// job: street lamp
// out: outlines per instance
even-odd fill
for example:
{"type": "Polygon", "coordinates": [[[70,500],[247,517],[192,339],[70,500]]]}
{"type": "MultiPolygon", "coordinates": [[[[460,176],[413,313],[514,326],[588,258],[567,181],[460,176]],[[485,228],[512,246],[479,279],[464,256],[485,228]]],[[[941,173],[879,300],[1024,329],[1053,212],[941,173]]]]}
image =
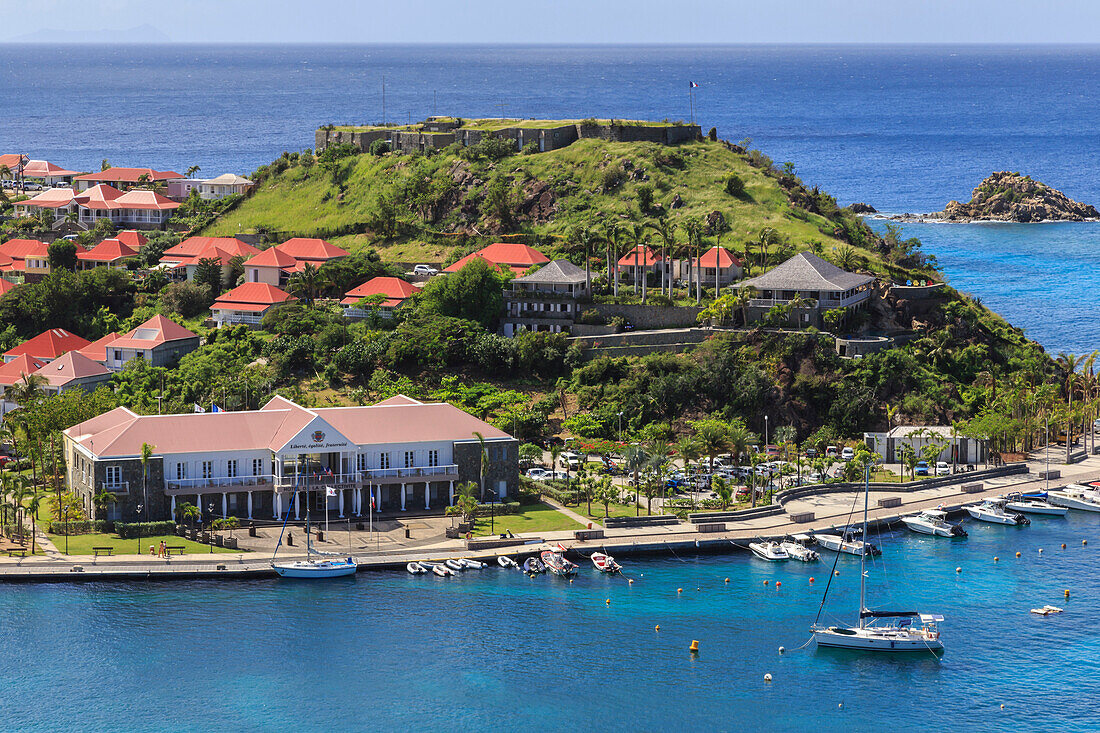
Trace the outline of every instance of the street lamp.
{"type": "Polygon", "coordinates": [[[491,500],[490,504],[491,510],[491,529],[490,534],[495,536],[495,500],[497,497],[497,492],[491,489],[487,489],[491,496],[491,500]]]}
{"type": "Polygon", "coordinates": [[[623,414],[623,411],[619,411],[617,414],[618,418],[618,433],[619,443],[622,444],[622,435],[621,418],[623,414]]]}
{"type": "Polygon", "coordinates": [[[68,537],[71,529],[68,524],[69,515],[68,512],[68,506],[66,505],[63,510],[63,516],[66,528],[65,533],[65,553],[67,557],[69,553],[68,546],[68,537]]]}
{"type": "Polygon", "coordinates": [[[769,416],[765,415],[764,420],[765,418],[765,436],[764,447],[766,453],[767,447],[769,443],[768,438],[768,434],[769,416]]]}
{"type": "MultiPolygon", "coordinates": [[[[213,552],[214,541],[213,538],[213,530],[212,528],[208,538],[209,540],[209,546],[210,548],[209,553],[212,554],[213,552]]],[[[209,514],[213,517],[214,505],[211,501],[207,506],[209,514]]],[[[211,526],[213,523],[211,521],[211,526]]]]}
{"type": "Polygon", "coordinates": [[[140,516],[142,512],[143,506],[141,503],[136,506],[136,511],[139,520],[137,524],[136,538],[137,540],[137,553],[139,556],[142,554],[141,549],[141,537],[140,516]]]}

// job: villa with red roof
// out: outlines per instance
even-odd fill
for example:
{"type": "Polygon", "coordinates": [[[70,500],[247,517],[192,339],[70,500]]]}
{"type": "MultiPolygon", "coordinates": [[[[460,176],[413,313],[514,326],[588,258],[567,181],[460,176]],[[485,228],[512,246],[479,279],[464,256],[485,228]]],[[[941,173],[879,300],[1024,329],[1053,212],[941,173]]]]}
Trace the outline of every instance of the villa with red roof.
{"type": "Polygon", "coordinates": [[[63,431],[67,488],[77,495],[90,516],[127,520],[137,517],[137,503],[142,503],[150,520],[174,518],[179,503],[187,502],[199,507],[205,522],[216,516],[280,520],[303,517],[302,504],[332,512],[334,519],[398,513],[409,509],[441,512],[453,503],[455,486],[464,481],[479,482],[482,450],[477,434],[483,436],[488,457],[483,485],[501,499],[518,490],[518,441],[508,434],[448,403],[425,403],[400,395],[374,405],[308,409],[276,396],[258,410],[142,416],[122,406],[63,431]],[[147,465],[147,481],[143,491],[142,444],[156,446],[147,465]],[[105,510],[92,501],[103,490],[114,494],[117,500],[105,510]]]}
{"type": "Polygon", "coordinates": [[[414,295],[420,291],[417,287],[399,278],[384,276],[378,276],[347,292],[340,303],[344,310],[344,316],[351,318],[368,318],[373,309],[383,318],[392,318],[394,311],[405,304],[414,295]],[[381,297],[378,304],[374,309],[358,307],[361,301],[372,296],[381,297]]]}
{"type": "Polygon", "coordinates": [[[139,185],[149,185],[174,179],[181,179],[186,177],[176,171],[160,171],[149,168],[133,168],[113,167],[102,171],[89,173],[75,176],[73,180],[79,192],[101,184],[109,184],[120,189],[127,189],[139,185]]]}
{"type": "Polygon", "coordinates": [[[6,167],[9,171],[12,178],[18,177],[24,164],[28,162],[27,156],[20,154],[0,154],[0,167],[6,167]]]}
{"type": "Polygon", "coordinates": [[[161,315],[156,315],[129,332],[121,335],[114,334],[110,340],[103,339],[102,348],[99,341],[81,350],[84,355],[102,363],[111,371],[119,371],[131,360],[140,356],[153,367],[174,367],[181,357],[194,350],[200,345],[200,337],[184,327],[161,315]],[[99,360],[99,348],[103,349],[103,358],[99,360]]]}
{"type": "Polygon", "coordinates": [[[276,287],[266,283],[247,282],[218,297],[210,309],[217,326],[242,324],[251,325],[259,325],[263,316],[273,308],[298,299],[276,287]]]}
{"type": "Polygon", "coordinates": [[[44,160],[29,160],[24,167],[22,172],[23,178],[41,181],[47,186],[55,186],[59,184],[71,184],[73,176],[79,175],[79,171],[68,170],[44,160]]]}
{"type": "Polygon", "coordinates": [[[348,252],[322,239],[310,238],[292,238],[274,247],[302,263],[309,263],[319,267],[329,261],[349,256],[348,252]]]}
{"type": "Polygon", "coordinates": [[[700,273],[702,285],[706,287],[720,287],[741,279],[743,274],[742,261],[725,248],[718,246],[713,246],[699,258],[691,258],[691,268],[702,268],[700,273]]]}
{"type": "Polygon", "coordinates": [[[147,244],[148,240],[143,234],[136,230],[125,230],[118,233],[114,238],[134,250],[139,251],[147,244]]]}
{"type": "Polygon", "coordinates": [[[151,190],[143,189],[132,189],[124,193],[118,189],[106,184],[100,184],[77,193],[74,199],[79,211],[79,224],[86,229],[91,229],[99,220],[109,219],[114,225],[148,229],[163,228],[180,204],[151,190]]]}
{"type": "Polygon", "coordinates": [[[126,267],[126,262],[138,258],[138,251],[123,243],[116,238],[109,238],[103,240],[91,250],[78,250],[77,255],[78,263],[82,269],[90,269],[101,266],[112,268],[126,267]]]}
{"type": "Polygon", "coordinates": [[[42,210],[49,210],[53,212],[55,221],[63,220],[73,213],[78,211],[75,191],[70,188],[53,188],[41,192],[31,198],[14,203],[15,216],[19,218],[33,216],[38,216],[42,210]]]}
{"type": "Polygon", "coordinates": [[[640,282],[639,275],[651,273],[658,273],[666,263],[659,253],[646,245],[638,244],[617,261],[616,268],[620,279],[629,282],[635,282],[636,278],[640,282]]]}
{"type": "Polygon", "coordinates": [[[263,251],[245,262],[245,281],[265,283],[278,287],[284,287],[290,276],[303,270],[307,263],[319,268],[327,262],[348,256],[348,252],[321,239],[301,238],[292,238],[283,243],[263,251]]]}
{"type": "Polygon", "coordinates": [[[23,354],[3,363],[0,367],[0,387],[8,388],[24,380],[26,376],[34,373],[47,364],[46,360],[39,359],[23,354]]]}
{"type": "Polygon", "coordinates": [[[42,390],[48,394],[58,394],[73,389],[80,388],[90,392],[110,379],[112,372],[101,364],[88,358],[77,351],[70,351],[57,359],[39,368],[34,375],[43,379],[42,390]]]}
{"type": "Polygon", "coordinates": [[[15,360],[19,356],[26,355],[45,362],[53,361],[71,350],[78,350],[87,346],[91,343],[83,338],[60,328],[48,330],[16,346],[4,353],[3,358],[5,363],[15,360]]]}
{"type": "Polygon", "coordinates": [[[40,240],[28,239],[12,239],[0,245],[0,271],[6,276],[34,281],[48,274],[50,270],[48,255],[48,245],[40,240]]]}
{"type": "Polygon", "coordinates": [[[199,264],[204,259],[218,259],[225,269],[234,257],[242,257],[247,261],[261,251],[238,239],[230,237],[189,237],[178,244],[166,250],[160,260],[160,264],[168,269],[172,275],[178,279],[192,280],[199,264]]]}
{"type": "Polygon", "coordinates": [[[518,276],[523,276],[530,267],[548,263],[550,259],[533,247],[517,243],[494,243],[463,258],[443,269],[443,273],[457,272],[466,264],[476,258],[484,260],[502,270],[518,276]]]}

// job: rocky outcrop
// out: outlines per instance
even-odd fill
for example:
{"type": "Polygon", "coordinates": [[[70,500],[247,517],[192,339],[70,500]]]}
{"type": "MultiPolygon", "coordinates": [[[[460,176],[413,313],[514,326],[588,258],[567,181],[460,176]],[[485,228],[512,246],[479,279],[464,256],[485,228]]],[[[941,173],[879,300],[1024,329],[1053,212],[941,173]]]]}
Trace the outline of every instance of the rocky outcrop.
{"type": "Polygon", "coordinates": [[[853,213],[858,214],[874,214],[879,212],[874,207],[862,202],[857,202],[848,206],[847,209],[853,213]]]}
{"type": "Polygon", "coordinates": [[[949,221],[977,221],[984,220],[1028,223],[1053,220],[1064,221],[1082,221],[1100,218],[1100,213],[1092,206],[1072,200],[1063,193],[1029,177],[1012,172],[994,172],[973,190],[971,202],[965,203],[950,201],[943,211],[929,217],[949,221]]]}

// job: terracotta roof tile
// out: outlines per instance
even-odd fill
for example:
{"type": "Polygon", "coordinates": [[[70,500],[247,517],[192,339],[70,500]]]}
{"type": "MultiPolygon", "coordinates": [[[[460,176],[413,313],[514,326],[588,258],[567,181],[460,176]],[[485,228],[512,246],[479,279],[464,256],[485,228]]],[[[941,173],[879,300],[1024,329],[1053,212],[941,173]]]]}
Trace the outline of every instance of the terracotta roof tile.
{"type": "Polygon", "coordinates": [[[56,359],[71,350],[78,350],[87,346],[91,343],[83,338],[59,328],[46,331],[16,346],[3,354],[6,360],[23,354],[42,359],[56,359]]]}

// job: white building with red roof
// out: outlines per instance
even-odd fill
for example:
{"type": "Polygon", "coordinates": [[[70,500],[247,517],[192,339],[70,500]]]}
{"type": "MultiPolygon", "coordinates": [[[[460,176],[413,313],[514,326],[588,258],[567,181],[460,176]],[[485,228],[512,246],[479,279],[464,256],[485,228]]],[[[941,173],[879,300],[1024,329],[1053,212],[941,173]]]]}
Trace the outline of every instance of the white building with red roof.
{"type": "Polygon", "coordinates": [[[185,178],[182,174],[174,171],[160,171],[149,168],[135,168],[114,167],[101,171],[74,176],[73,181],[78,191],[82,191],[100,184],[109,184],[120,189],[125,189],[140,185],[150,185],[156,183],[185,178]]]}
{"type": "Polygon", "coordinates": [[[19,238],[9,240],[0,245],[0,271],[6,276],[21,280],[28,277],[32,281],[48,274],[50,270],[48,254],[48,245],[40,240],[19,238]]]}
{"type": "Polygon", "coordinates": [[[307,409],[278,396],[258,410],[141,416],[121,407],[63,431],[68,488],[78,495],[91,516],[100,512],[92,498],[103,490],[117,495],[109,519],[128,519],[136,516],[136,505],[142,501],[142,444],[155,446],[148,464],[147,508],[150,520],[174,517],[179,501],[198,505],[205,519],[232,515],[244,519],[303,519],[303,503],[341,518],[424,510],[440,512],[453,502],[455,486],[462,481],[481,482],[481,434],[486,450],[484,489],[503,499],[518,490],[518,442],[506,433],[452,405],[420,402],[400,395],[372,406],[307,409]]]}
{"type": "Polygon", "coordinates": [[[451,273],[459,271],[465,265],[474,259],[481,259],[505,272],[509,272],[517,276],[523,276],[532,266],[549,263],[549,258],[533,247],[518,243],[501,243],[491,244],[480,250],[464,257],[444,269],[442,273],[451,273]]]}
{"type": "Polygon", "coordinates": [[[359,319],[369,317],[372,312],[377,312],[381,318],[392,318],[394,311],[407,303],[412,296],[419,292],[419,288],[397,277],[379,276],[372,279],[347,292],[340,302],[346,317],[359,319]],[[360,307],[361,302],[368,297],[378,301],[375,306],[368,308],[360,307]]]}
{"type": "Polygon", "coordinates": [[[244,263],[245,269],[245,282],[264,283],[278,287],[283,287],[293,272],[297,271],[299,264],[298,260],[276,247],[271,247],[250,258],[244,263]]]}
{"type": "Polygon", "coordinates": [[[292,238],[274,247],[283,253],[291,256],[300,263],[309,263],[318,268],[327,262],[349,256],[348,252],[322,239],[312,238],[292,238]]]}
{"type": "Polygon", "coordinates": [[[29,160],[27,156],[20,154],[0,154],[0,168],[7,168],[10,174],[10,178],[13,179],[18,177],[23,167],[29,160]]]}
{"type": "Polygon", "coordinates": [[[82,349],[91,343],[87,340],[59,327],[45,331],[5,352],[3,358],[5,363],[12,361],[24,354],[36,359],[46,362],[52,361],[70,351],[82,349]]]}
{"type": "Polygon", "coordinates": [[[73,171],[43,160],[29,160],[24,167],[22,172],[23,178],[41,181],[47,186],[56,186],[60,184],[67,184],[71,185],[73,176],[79,175],[79,171],[73,171]]]}
{"type": "Polygon", "coordinates": [[[114,239],[116,239],[132,249],[139,251],[146,245],[148,241],[147,237],[137,230],[125,230],[117,233],[114,239]]]}
{"type": "Polygon", "coordinates": [[[37,359],[26,354],[22,354],[0,365],[0,387],[7,388],[25,380],[26,376],[34,373],[47,364],[48,360],[37,359]]]}
{"type": "Polygon", "coordinates": [[[703,287],[714,287],[719,288],[741,279],[743,274],[742,261],[727,249],[719,246],[714,246],[697,258],[692,258],[691,263],[692,270],[689,276],[694,280],[696,268],[702,268],[699,273],[703,287]]]}
{"type": "Polygon", "coordinates": [[[78,210],[75,191],[70,188],[53,188],[41,192],[33,197],[14,203],[15,217],[20,218],[34,216],[40,216],[43,210],[52,211],[55,221],[62,220],[78,210]]]}
{"type": "Polygon", "coordinates": [[[127,262],[136,259],[138,255],[138,251],[125,244],[116,238],[109,238],[103,240],[90,250],[78,249],[77,260],[81,269],[91,269],[95,267],[125,268],[127,262]]]}
{"type": "Polygon", "coordinates": [[[156,315],[129,332],[101,340],[82,350],[83,354],[102,363],[109,369],[115,371],[122,370],[130,360],[140,357],[153,367],[174,367],[181,357],[199,347],[201,337],[162,315],[156,315]],[[102,359],[97,358],[102,347],[102,359]]]}
{"type": "Polygon", "coordinates": [[[195,236],[186,239],[165,251],[159,262],[175,279],[192,280],[200,262],[205,259],[217,259],[225,269],[235,257],[241,257],[246,261],[260,253],[258,249],[238,239],[231,237],[203,237],[195,236]]]}
{"type": "Polygon", "coordinates": [[[181,204],[151,190],[143,189],[133,189],[123,192],[107,184],[99,184],[78,192],[74,198],[79,214],[79,224],[86,229],[93,228],[98,221],[108,219],[117,227],[125,226],[146,229],[158,229],[164,226],[181,204]]]}
{"type": "Polygon", "coordinates": [[[79,388],[89,392],[110,379],[112,372],[101,364],[88,358],[77,351],[70,351],[55,360],[39,368],[33,375],[43,380],[41,389],[48,394],[59,394],[65,391],[79,388]]]}
{"type": "Polygon", "coordinates": [[[210,309],[217,326],[242,324],[255,326],[260,324],[263,316],[275,307],[297,300],[297,298],[274,286],[264,283],[246,282],[218,297],[210,309]]]}
{"type": "Polygon", "coordinates": [[[640,281],[640,277],[650,273],[658,273],[662,267],[667,266],[664,260],[658,252],[642,243],[627,252],[615,265],[620,279],[629,282],[640,281]]]}

